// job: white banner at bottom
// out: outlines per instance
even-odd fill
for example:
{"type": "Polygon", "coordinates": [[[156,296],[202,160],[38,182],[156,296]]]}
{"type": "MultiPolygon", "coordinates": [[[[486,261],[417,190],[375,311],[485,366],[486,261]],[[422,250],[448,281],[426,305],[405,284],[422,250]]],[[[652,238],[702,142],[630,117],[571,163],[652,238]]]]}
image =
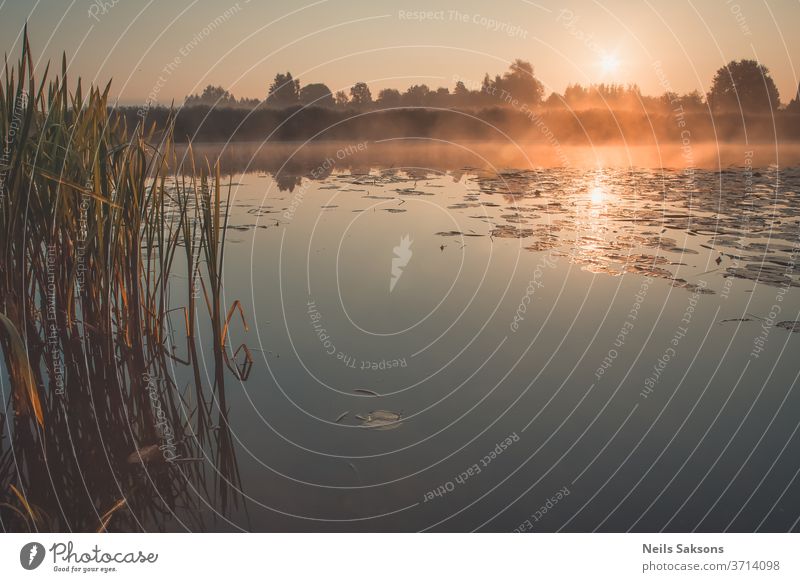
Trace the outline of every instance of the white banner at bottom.
{"type": "Polygon", "coordinates": [[[316,534],[6,534],[0,535],[0,580],[107,580],[119,581],[166,580],[168,576],[191,576],[195,579],[304,581],[321,579],[330,582],[375,578],[384,582],[417,580],[500,581],[531,580],[763,580],[767,581],[800,580],[800,537],[788,534],[316,534]]]}

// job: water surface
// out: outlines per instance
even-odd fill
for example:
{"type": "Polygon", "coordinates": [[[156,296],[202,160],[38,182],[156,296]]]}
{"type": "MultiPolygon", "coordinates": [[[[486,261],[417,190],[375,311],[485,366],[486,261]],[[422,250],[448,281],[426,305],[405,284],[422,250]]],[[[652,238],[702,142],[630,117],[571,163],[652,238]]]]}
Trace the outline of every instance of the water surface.
{"type": "Polygon", "coordinates": [[[313,530],[753,531],[797,529],[800,457],[797,381],[800,365],[794,322],[800,318],[800,272],[796,262],[800,232],[800,168],[744,163],[721,169],[646,169],[622,165],[524,169],[461,162],[374,163],[350,146],[296,163],[237,167],[232,176],[224,284],[227,304],[241,299],[249,331],[235,318],[231,330],[232,348],[246,342],[256,359],[247,381],[228,384],[228,406],[241,477],[243,505],[223,517],[209,507],[210,529],[313,530]]]}

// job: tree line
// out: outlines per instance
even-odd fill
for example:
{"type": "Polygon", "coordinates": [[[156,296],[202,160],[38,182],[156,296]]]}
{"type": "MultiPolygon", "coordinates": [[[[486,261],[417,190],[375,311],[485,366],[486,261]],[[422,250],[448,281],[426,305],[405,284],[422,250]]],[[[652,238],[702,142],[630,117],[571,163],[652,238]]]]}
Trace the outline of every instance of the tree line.
{"type": "Polygon", "coordinates": [[[554,92],[545,98],[544,85],[536,78],[532,64],[517,58],[504,74],[492,77],[487,73],[479,84],[457,79],[452,90],[445,87],[433,89],[424,84],[414,85],[402,92],[392,88],[384,88],[374,97],[366,82],[356,82],[349,90],[332,92],[324,83],[301,84],[290,72],[278,73],[269,86],[265,99],[237,98],[221,86],[208,85],[201,94],[186,96],[184,107],[242,108],[251,110],[259,108],[282,109],[305,107],[359,110],[404,107],[463,108],[513,107],[519,109],[560,109],[577,110],[596,109],[657,111],[674,109],[678,105],[685,111],[709,111],[720,113],[739,111],[750,114],[767,113],[781,108],[800,113],[800,90],[783,108],[778,90],[766,66],[752,60],[732,61],[717,71],[707,94],[696,91],[680,95],[671,91],[655,97],[643,95],[637,85],[597,84],[586,86],[571,84],[561,93],[554,92]]]}

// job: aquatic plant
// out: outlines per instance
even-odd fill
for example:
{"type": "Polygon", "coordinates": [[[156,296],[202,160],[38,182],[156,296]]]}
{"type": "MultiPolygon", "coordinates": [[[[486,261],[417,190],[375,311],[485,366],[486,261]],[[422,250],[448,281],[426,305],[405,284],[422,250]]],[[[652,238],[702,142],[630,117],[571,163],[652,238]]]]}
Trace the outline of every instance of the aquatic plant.
{"type": "Polygon", "coordinates": [[[4,355],[0,388],[6,405],[0,435],[0,522],[4,530],[53,530],[162,529],[170,519],[188,528],[184,520],[194,518],[190,508],[218,496],[224,512],[239,484],[225,401],[225,366],[240,380],[246,379],[226,347],[227,329],[236,302],[225,321],[222,303],[222,271],[227,210],[219,170],[206,164],[198,171],[191,156],[179,161],[173,151],[171,124],[157,134],[142,123],[130,128],[108,108],[109,86],[83,88],[79,78],[71,91],[65,57],[54,79],[47,69],[37,82],[26,30],[18,66],[6,66],[0,94],[0,133],[4,138],[0,155],[0,346],[4,355]],[[199,360],[196,339],[204,313],[213,331],[213,361],[207,366],[199,360]],[[178,380],[185,371],[189,380],[182,388],[178,380]],[[207,379],[204,369],[215,370],[207,379]]]}

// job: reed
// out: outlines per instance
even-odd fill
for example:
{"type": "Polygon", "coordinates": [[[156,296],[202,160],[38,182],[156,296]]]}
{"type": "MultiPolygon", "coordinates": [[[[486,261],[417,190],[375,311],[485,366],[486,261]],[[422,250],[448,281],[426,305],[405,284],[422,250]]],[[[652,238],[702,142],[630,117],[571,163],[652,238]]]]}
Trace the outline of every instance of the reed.
{"type": "Polygon", "coordinates": [[[197,172],[191,155],[180,162],[174,154],[171,125],[157,135],[142,124],[130,127],[108,107],[109,86],[83,89],[80,79],[71,85],[64,57],[59,74],[35,79],[27,30],[17,67],[6,66],[0,94],[0,134],[6,138],[0,147],[0,342],[8,385],[0,385],[6,406],[0,442],[0,521],[5,530],[105,531],[111,529],[168,529],[191,513],[186,507],[214,503],[211,497],[221,498],[224,512],[240,487],[228,422],[224,382],[227,368],[239,381],[247,378],[226,347],[226,332],[236,302],[224,316],[222,276],[227,210],[218,166],[197,172]],[[195,341],[201,325],[211,326],[213,341],[213,379],[205,380],[195,341]]]}

